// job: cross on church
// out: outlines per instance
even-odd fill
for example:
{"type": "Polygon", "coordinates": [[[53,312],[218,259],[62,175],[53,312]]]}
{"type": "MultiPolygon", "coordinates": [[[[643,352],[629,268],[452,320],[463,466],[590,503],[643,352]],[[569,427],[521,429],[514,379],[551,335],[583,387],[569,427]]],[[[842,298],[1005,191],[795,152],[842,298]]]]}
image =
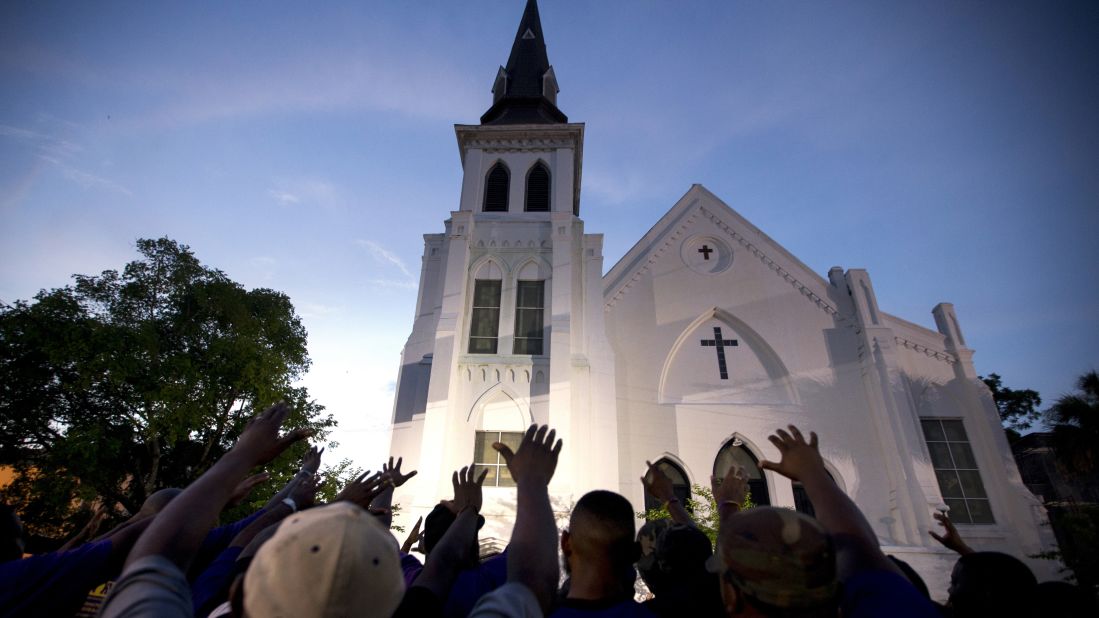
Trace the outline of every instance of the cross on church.
{"type": "Polygon", "coordinates": [[[698,252],[703,254],[705,260],[709,260],[710,253],[712,253],[715,251],[713,249],[708,247],[705,243],[698,251],[698,252]]]}
{"type": "Polygon", "coordinates": [[[724,346],[734,347],[738,347],[738,341],[734,339],[730,340],[722,340],[721,327],[714,327],[714,339],[710,340],[701,340],[701,345],[705,347],[716,347],[717,358],[719,369],[720,379],[728,379],[728,374],[726,360],[724,350],[724,346]]]}

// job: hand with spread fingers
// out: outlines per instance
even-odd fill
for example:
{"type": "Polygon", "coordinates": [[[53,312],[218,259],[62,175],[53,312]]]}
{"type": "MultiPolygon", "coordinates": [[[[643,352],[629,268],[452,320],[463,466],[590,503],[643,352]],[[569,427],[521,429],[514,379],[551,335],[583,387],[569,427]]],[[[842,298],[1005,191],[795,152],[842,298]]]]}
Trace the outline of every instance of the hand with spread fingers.
{"type": "Polygon", "coordinates": [[[531,425],[526,432],[517,451],[513,453],[507,445],[499,442],[493,443],[492,447],[503,457],[517,485],[525,483],[548,485],[555,471],[562,445],[561,439],[554,442],[556,431],[544,426],[531,425]]]}
{"type": "Polygon", "coordinates": [[[452,478],[454,497],[452,510],[457,514],[466,508],[470,508],[477,514],[482,506],[482,484],[488,472],[486,468],[475,480],[475,467],[471,465],[453,473],[452,478]]]}
{"type": "Polygon", "coordinates": [[[391,485],[390,479],[383,473],[379,472],[367,478],[368,470],[345,486],[336,497],[334,501],[349,501],[365,509],[369,508],[372,500],[391,485]]]}
{"type": "Polygon", "coordinates": [[[409,533],[401,548],[402,553],[407,554],[411,552],[417,545],[423,536],[421,529],[423,521],[423,516],[419,517],[409,533]]]}
{"type": "Polygon", "coordinates": [[[402,474],[400,469],[403,462],[403,457],[397,459],[395,464],[394,459],[391,455],[387,464],[383,463],[382,468],[383,473],[387,474],[391,478],[393,487],[400,487],[419,472],[414,470],[406,474],[402,474]]]}
{"type": "Polygon", "coordinates": [[[262,465],[272,460],[294,443],[313,434],[312,429],[298,429],[290,431],[284,436],[279,436],[280,427],[291,411],[290,406],[283,400],[257,415],[242,432],[231,452],[247,458],[255,465],[262,465]]]}
{"type": "Polygon", "coordinates": [[[648,461],[646,461],[648,468],[646,473],[641,479],[643,486],[648,493],[661,502],[669,502],[676,498],[674,492],[672,481],[668,477],[659,467],[648,461]]]}
{"type": "Polygon", "coordinates": [[[967,545],[946,513],[938,512],[933,515],[936,520],[945,530],[945,535],[939,535],[933,530],[929,531],[931,536],[947,548],[952,550],[961,555],[973,553],[973,549],[967,545]]]}
{"type": "Polygon", "coordinates": [[[795,425],[788,425],[789,432],[779,428],[774,435],[769,436],[768,440],[777,447],[781,455],[780,462],[763,461],[759,464],[761,468],[771,470],[796,481],[805,482],[809,477],[820,474],[826,474],[824,464],[818,450],[818,439],[815,432],[810,432],[810,439],[806,441],[800,430],[795,425]]]}
{"type": "Polygon", "coordinates": [[[717,505],[729,504],[742,505],[749,490],[747,475],[741,467],[734,465],[729,469],[724,478],[720,479],[716,476],[711,476],[711,482],[712,494],[717,505]]]}

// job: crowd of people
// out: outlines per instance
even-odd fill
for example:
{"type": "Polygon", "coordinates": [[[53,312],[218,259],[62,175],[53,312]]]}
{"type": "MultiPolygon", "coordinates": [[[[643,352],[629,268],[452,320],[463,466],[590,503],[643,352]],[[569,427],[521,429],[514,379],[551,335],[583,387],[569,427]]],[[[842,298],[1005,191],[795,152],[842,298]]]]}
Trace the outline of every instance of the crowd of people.
{"type": "Polygon", "coordinates": [[[470,466],[452,474],[453,495],[416,523],[402,547],[390,531],[392,492],[416,473],[401,471],[403,461],[390,458],[377,474],[355,477],[330,504],[315,504],[321,451],[310,448],[297,475],[260,510],[233,524],[215,527],[220,513],[234,496],[265,477],[247,475],[308,435],[298,430],[279,435],[290,408],[280,402],[257,416],[229,452],[186,488],[158,490],[129,520],[96,539],[72,542],[57,552],[23,557],[22,526],[14,509],[3,507],[3,554],[0,566],[0,614],[7,616],[162,616],[241,617],[382,616],[573,617],[687,616],[864,617],[1095,615],[1094,600],[1086,591],[1063,582],[1039,583],[1024,562],[1003,553],[972,551],[944,514],[939,516],[944,532],[931,534],[958,555],[946,604],[934,603],[918,574],[905,563],[884,554],[867,519],[826,473],[814,432],[805,437],[796,426],[780,429],[769,438],[781,454],[780,460],[760,462],[762,467],[801,483],[815,506],[815,518],[783,507],[741,508],[749,485],[743,471],[735,468],[712,485],[720,520],[715,547],[675,496],[671,481],[652,464],[642,480],[648,493],[666,504],[672,519],[646,522],[638,532],[634,510],[627,498],[606,489],[588,492],[575,503],[566,530],[559,534],[548,490],[563,444],[549,427],[530,426],[516,450],[494,443],[516,484],[515,522],[510,540],[502,554],[479,557],[483,473],[470,466]],[[634,585],[639,576],[651,594],[639,602],[634,585]],[[412,552],[414,547],[426,557],[422,563],[412,552]]]}

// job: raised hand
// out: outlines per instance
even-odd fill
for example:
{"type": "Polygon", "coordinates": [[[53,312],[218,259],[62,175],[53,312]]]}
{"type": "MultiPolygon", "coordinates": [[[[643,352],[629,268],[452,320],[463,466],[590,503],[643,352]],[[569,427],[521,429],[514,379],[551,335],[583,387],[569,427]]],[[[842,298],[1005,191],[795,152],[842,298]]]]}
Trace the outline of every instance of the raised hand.
{"type": "Polygon", "coordinates": [[[248,477],[237,484],[226,506],[231,507],[238,505],[246,500],[254,487],[270,479],[270,474],[263,472],[248,477]]]}
{"type": "Polygon", "coordinates": [[[419,472],[414,470],[403,476],[400,470],[403,460],[403,456],[394,463],[394,459],[391,455],[387,464],[383,464],[382,469],[383,473],[387,474],[390,478],[394,487],[399,487],[419,472]]]}
{"type": "Polygon", "coordinates": [[[728,503],[739,505],[743,503],[748,491],[748,479],[743,469],[738,466],[732,465],[722,480],[715,476],[711,476],[711,486],[715,502],[718,506],[728,503]]]}
{"type": "Polygon", "coordinates": [[[255,416],[245,429],[231,451],[246,458],[256,465],[261,465],[270,461],[279,455],[295,442],[312,435],[313,431],[309,429],[299,429],[290,431],[285,436],[279,437],[279,429],[291,411],[287,402],[281,401],[255,416]]]}
{"type": "Polygon", "coordinates": [[[321,460],[321,456],[325,449],[322,448],[318,450],[317,446],[313,446],[304,455],[301,463],[300,472],[306,473],[310,475],[314,475],[318,472],[321,460]]]}
{"type": "Polygon", "coordinates": [[[454,497],[452,509],[456,514],[467,508],[472,508],[475,513],[479,512],[482,505],[482,485],[487,473],[487,469],[483,470],[479,477],[474,481],[475,467],[471,465],[453,473],[452,478],[452,483],[454,491],[454,497]]]}
{"type": "Polygon", "coordinates": [[[766,460],[759,463],[761,468],[771,470],[796,481],[804,482],[811,476],[822,473],[826,474],[823,462],[818,450],[818,439],[815,432],[810,432],[810,438],[807,442],[799,429],[793,425],[789,425],[789,433],[782,429],[777,429],[775,434],[767,438],[777,447],[781,455],[781,460],[777,463],[766,460]]]}
{"type": "Polygon", "coordinates": [[[531,425],[526,432],[517,451],[513,453],[507,445],[499,442],[493,443],[492,447],[503,457],[516,484],[529,483],[548,485],[554,473],[562,446],[562,441],[558,439],[554,445],[555,430],[551,430],[546,426],[531,425]]]}
{"type": "Polygon", "coordinates": [[[641,481],[646,491],[655,498],[663,502],[668,502],[675,499],[672,481],[655,465],[648,461],[646,461],[648,469],[645,475],[641,477],[641,481]]]}
{"type": "Polygon", "coordinates": [[[411,552],[414,546],[422,539],[421,526],[424,518],[420,516],[412,528],[401,548],[401,552],[406,554],[411,552]]]}
{"type": "Polygon", "coordinates": [[[288,497],[293,500],[298,511],[313,507],[315,504],[318,487],[318,479],[314,476],[309,476],[296,484],[290,492],[288,497]]]}
{"type": "Polygon", "coordinates": [[[372,500],[391,485],[390,479],[380,471],[367,479],[368,470],[345,486],[336,497],[335,501],[345,500],[356,504],[364,509],[368,509],[372,500]]]}
{"type": "Polygon", "coordinates": [[[937,512],[933,516],[939,524],[943,526],[945,530],[945,534],[940,536],[933,530],[929,531],[930,535],[944,546],[962,555],[973,553],[974,550],[967,545],[946,513],[937,512]]]}

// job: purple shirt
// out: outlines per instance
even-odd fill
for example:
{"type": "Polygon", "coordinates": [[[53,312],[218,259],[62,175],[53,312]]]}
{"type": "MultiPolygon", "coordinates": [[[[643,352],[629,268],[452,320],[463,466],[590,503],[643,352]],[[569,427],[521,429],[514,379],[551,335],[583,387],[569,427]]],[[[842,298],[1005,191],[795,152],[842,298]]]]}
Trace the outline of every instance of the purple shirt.
{"type": "Polygon", "coordinates": [[[116,574],[111,567],[112,542],[108,539],[85,544],[68,551],[36,555],[0,564],[0,616],[71,616],[80,609],[89,591],[116,574]]]}

